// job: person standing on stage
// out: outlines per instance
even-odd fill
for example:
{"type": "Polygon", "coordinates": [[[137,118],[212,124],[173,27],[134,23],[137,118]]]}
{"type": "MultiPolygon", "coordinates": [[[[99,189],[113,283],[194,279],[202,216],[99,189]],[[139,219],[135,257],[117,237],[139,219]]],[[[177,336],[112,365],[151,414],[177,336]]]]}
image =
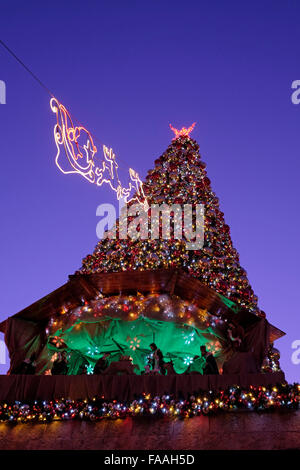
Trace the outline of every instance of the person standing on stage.
{"type": "Polygon", "coordinates": [[[94,369],[93,373],[97,375],[101,374],[107,369],[109,364],[107,359],[109,358],[110,354],[111,353],[107,352],[103,354],[103,355],[97,362],[94,368],[94,369]]]}
{"type": "Polygon", "coordinates": [[[207,351],[205,346],[204,345],[200,347],[201,352],[201,356],[206,360],[205,365],[203,370],[203,374],[206,375],[214,374],[215,375],[219,375],[219,372],[217,364],[215,359],[213,355],[207,351]]]}
{"type": "Polygon", "coordinates": [[[244,351],[245,353],[245,346],[244,344],[245,332],[242,326],[240,325],[236,325],[234,322],[230,321],[228,327],[227,331],[229,339],[230,339],[234,351],[244,351]]]}
{"type": "Polygon", "coordinates": [[[164,366],[163,355],[160,349],[159,350],[157,346],[155,343],[151,343],[150,346],[151,349],[153,353],[152,364],[152,369],[153,371],[157,371],[164,375],[166,374],[166,370],[164,366]]]}
{"type": "Polygon", "coordinates": [[[66,353],[65,351],[61,351],[63,352],[58,352],[53,359],[54,359],[53,364],[51,371],[51,375],[67,375],[68,373],[68,369],[66,353]]]}

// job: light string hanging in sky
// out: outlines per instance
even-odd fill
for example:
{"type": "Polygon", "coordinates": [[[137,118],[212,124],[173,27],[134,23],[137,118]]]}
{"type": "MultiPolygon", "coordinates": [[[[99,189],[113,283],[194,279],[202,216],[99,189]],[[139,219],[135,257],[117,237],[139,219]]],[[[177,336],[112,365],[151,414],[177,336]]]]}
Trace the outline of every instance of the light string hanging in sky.
{"type": "Polygon", "coordinates": [[[67,174],[78,173],[91,183],[101,186],[105,183],[109,184],[110,188],[115,192],[118,200],[122,199],[127,203],[134,200],[143,205],[145,211],[148,209],[148,203],[143,190],[143,184],[137,172],[131,168],[129,168],[130,181],[128,187],[123,187],[118,174],[118,164],[113,150],[103,145],[104,160],[97,164],[94,158],[97,152],[97,148],[94,143],[91,133],[83,126],[74,126],[71,116],[67,110],[57,99],[53,97],[50,102],[51,109],[56,115],[57,122],[54,127],[54,137],[57,148],[57,152],[55,160],[57,166],[63,174],[67,174]],[[64,163],[61,159],[61,146],[64,150],[68,161],[68,167],[64,169],[64,163]]]}
{"type": "MultiPolygon", "coordinates": [[[[139,177],[138,173],[133,169],[129,167],[129,173],[130,181],[127,187],[122,186],[118,173],[119,164],[116,161],[116,157],[112,149],[103,145],[103,149],[104,159],[97,165],[93,158],[97,152],[97,148],[94,144],[92,135],[83,125],[74,126],[73,121],[70,114],[67,110],[58,100],[51,91],[24,63],[0,38],[0,43],[12,56],[51,97],[50,104],[52,111],[56,114],[57,122],[54,127],[54,135],[57,151],[55,162],[58,168],[65,174],[76,173],[80,174],[91,183],[94,183],[101,187],[103,183],[107,183],[116,194],[118,200],[123,199],[127,203],[134,200],[142,204],[146,211],[149,206],[143,190],[143,184],[139,177]],[[63,145],[68,162],[72,167],[68,169],[64,169],[60,157],[60,147],[63,145]],[[85,136],[83,139],[83,145],[80,144],[79,138],[85,136]]],[[[74,118],[79,124],[78,120],[74,118]]]]}

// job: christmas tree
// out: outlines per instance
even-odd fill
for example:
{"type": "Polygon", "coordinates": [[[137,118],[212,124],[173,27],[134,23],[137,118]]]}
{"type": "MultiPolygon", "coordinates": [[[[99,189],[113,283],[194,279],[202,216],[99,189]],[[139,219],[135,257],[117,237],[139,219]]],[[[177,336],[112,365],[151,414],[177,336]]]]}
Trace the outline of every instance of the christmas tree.
{"type": "Polygon", "coordinates": [[[206,164],[202,161],[199,151],[199,146],[195,140],[191,139],[186,129],[182,131],[177,131],[177,135],[164,153],[155,162],[155,168],[149,171],[144,184],[144,191],[149,204],[181,204],[183,209],[184,204],[203,204],[205,209],[204,246],[199,250],[187,250],[184,240],[169,239],[147,240],[138,239],[114,240],[107,238],[98,242],[93,254],[85,257],[81,268],[76,274],[84,274],[139,270],[152,270],[174,268],[182,268],[206,285],[238,305],[258,315],[264,315],[258,307],[256,297],[248,280],[246,271],[240,266],[238,253],[232,243],[229,226],[225,222],[224,215],[219,206],[219,201],[212,189],[206,170],[206,164]]]}
{"type": "MultiPolygon", "coordinates": [[[[120,358],[131,358],[131,373],[142,374],[151,358],[150,344],[154,341],[163,352],[169,373],[203,372],[204,362],[199,358],[201,345],[214,354],[220,370],[232,353],[228,333],[228,323],[234,316],[237,323],[246,328],[248,350],[253,352],[258,370],[267,354],[269,342],[285,334],[266,322],[264,313],[258,308],[257,299],[248,281],[246,271],[240,266],[239,256],[232,243],[229,226],[225,222],[223,213],[206,172],[206,165],[201,159],[197,142],[189,137],[190,129],[175,130],[175,137],[165,152],[155,162],[155,168],[149,171],[143,186],[143,201],[140,193],[124,207],[116,223],[97,244],[93,254],[86,256],[80,269],[60,288],[8,320],[1,327],[8,332],[16,328],[23,333],[18,349],[27,358],[34,351],[38,359],[37,374],[50,373],[52,359],[57,352],[66,352],[69,375],[85,373],[92,374],[96,363],[104,353],[111,353],[107,362],[120,364],[120,358]],[[204,209],[203,230],[203,246],[190,247],[187,242],[191,240],[186,234],[196,233],[197,218],[186,219],[187,204],[194,208],[200,206],[204,209]],[[153,225],[152,210],[163,205],[169,207],[169,232],[166,237],[161,217],[153,225]],[[178,236],[174,212],[179,206],[182,237],[178,236]],[[128,228],[135,219],[136,230],[128,234],[128,228]]],[[[10,346],[14,360],[11,368],[18,367],[18,360],[14,353],[15,343],[10,346]]]]}

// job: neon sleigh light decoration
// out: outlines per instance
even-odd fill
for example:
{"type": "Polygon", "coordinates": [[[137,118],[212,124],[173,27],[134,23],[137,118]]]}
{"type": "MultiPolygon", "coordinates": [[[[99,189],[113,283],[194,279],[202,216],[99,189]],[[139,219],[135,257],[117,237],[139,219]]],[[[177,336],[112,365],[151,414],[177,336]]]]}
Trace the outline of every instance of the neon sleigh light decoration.
{"type": "Polygon", "coordinates": [[[130,181],[128,187],[123,187],[118,174],[118,164],[113,150],[103,145],[103,151],[104,159],[97,164],[94,157],[97,153],[97,148],[94,143],[91,133],[87,129],[82,126],[74,126],[72,119],[68,111],[55,97],[50,100],[50,108],[56,115],[57,122],[54,127],[54,137],[57,148],[57,153],[55,158],[55,162],[60,171],[65,174],[79,174],[91,183],[101,187],[103,183],[108,183],[110,187],[116,194],[118,200],[123,199],[127,203],[135,200],[142,205],[146,211],[149,207],[143,188],[143,184],[137,172],[131,168],[129,168],[130,181]],[[65,154],[67,158],[67,162],[62,158],[61,151],[61,147],[64,147],[65,154]]]}

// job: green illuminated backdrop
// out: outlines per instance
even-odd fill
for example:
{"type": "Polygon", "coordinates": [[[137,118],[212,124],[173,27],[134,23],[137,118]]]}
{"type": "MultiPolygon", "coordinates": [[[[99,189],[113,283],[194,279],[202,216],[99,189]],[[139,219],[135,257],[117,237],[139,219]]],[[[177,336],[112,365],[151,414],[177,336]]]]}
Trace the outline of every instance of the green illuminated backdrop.
{"type": "Polygon", "coordinates": [[[63,349],[68,353],[68,374],[77,374],[86,367],[88,373],[92,373],[94,365],[104,352],[111,352],[110,361],[117,361],[123,354],[132,357],[132,363],[137,366],[135,370],[137,374],[143,372],[151,352],[149,344],[154,341],[163,353],[165,362],[172,360],[177,373],[183,373],[189,367],[193,370],[202,371],[202,360],[194,358],[200,355],[200,345],[206,345],[207,349],[213,352],[216,358],[222,359],[222,349],[223,337],[213,321],[213,317],[207,313],[175,296],[157,295],[101,298],[96,302],[75,309],[67,315],[62,315],[60,320],[52,322],[48,345],[50,356],[55,351],[63,349]]]}

